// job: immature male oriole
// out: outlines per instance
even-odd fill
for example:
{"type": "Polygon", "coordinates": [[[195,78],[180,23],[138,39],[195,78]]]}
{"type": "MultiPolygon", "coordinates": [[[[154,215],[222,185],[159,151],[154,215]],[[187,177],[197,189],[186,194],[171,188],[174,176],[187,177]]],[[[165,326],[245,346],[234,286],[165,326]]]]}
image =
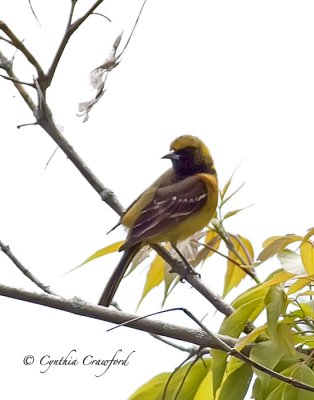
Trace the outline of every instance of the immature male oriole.
{"type": "Polygon", "coordinates": [[[175,139],[170,146],[171,152],[163,157],[172,160],[172,167],[163,174],[131,204],[122,217],[117,225],[122,224],[129,228],[127,239],[120,249],[124,253],[108,282],[99,301],[99,305],[108,307],[112,300],[121,280],[133,258],[140,248],[147,244],[154,244],[164,242],[169,242],[175,246],[177,242],[184,240],[207,225],[215,213],[218,199],[218,187],[217,176],[213,160],[207,147],[197,136],[184,135],[175,139]]]}

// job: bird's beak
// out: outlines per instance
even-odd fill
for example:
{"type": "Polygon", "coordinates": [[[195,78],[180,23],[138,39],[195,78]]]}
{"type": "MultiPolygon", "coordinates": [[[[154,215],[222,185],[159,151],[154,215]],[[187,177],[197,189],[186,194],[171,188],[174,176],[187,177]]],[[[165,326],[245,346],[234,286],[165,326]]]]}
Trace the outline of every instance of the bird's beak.
{"type": "Polygon", "coordinates": [[[180,155],[175,152],[171,152],[162,157],[162,159],[168,159],[176,161],[180,159],[180,155]]]}

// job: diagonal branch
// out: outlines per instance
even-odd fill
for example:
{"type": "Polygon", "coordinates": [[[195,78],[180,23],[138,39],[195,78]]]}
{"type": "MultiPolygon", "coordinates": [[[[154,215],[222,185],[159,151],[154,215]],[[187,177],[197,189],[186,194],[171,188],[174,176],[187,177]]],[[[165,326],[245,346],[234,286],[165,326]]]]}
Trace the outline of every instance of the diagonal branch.
{"type": "Polygon", "coordinates": [[[215,344],[215,346],[222,346],[224,351],[228,352],[230,355],[235,357],[239,359],[252,367],[257,369],[267,374],[272,377],[289,384],[295,387],[303,389],[309,391],[314,392],[314,386],[309,385],[302,382],[294,378],[288,377],[270,369],[256,362],[251,359],[246,355],[225,343],[218,335],[212,332],[188,310],[181,308],[181,310],[189,316],[193,321],[197,323],[203,331],[207,333],[209,337],[211,337],[215,344]]]}
{"type": "Polygon", "coordinates": [[[32,65],[33,65],[37,72],[38,76],[38,77],[41,81],[44,77],[44,73],[42,68],[35,57],[33,55],[17,37],[6,24],[2,21],[0,21],[0,28],[10,39],[12,43],[16,48],[22,52],[22,53],[32,65]]]}
{"type": "Polygon", "coordinates": [[[40,281],[22,264],[15,256],[8,245],[4,245],[4,244],[0,239],[0,250],[10,258],[10,259],[24,275],[28,277],[31,281],[45,292],[52,295],[56,295],[50,288],[48,285],[45,285],[40,281]]]}
{"type": "Polygon", "coordinates": [[[231,315],[234,311],[233,307],[224,301],[219,295],[215,293],[196,275],[190,273],[186,275],[186,268],[183,262],[181,262],[173,258],[169,252],[163,247],[159,245],[152,245],[152,247],[172,268],[173,272],[177,273],[188,282],[202,295],[209,301],[213,304],[215,308],[227,317],[231,315]]]}
{"type": "Polygon", "coordinates": [[[2,74],[0,74],[0,78],[1,77],[4,79],[8,80],[12,82],[17,83],[20,85],[26,85],[34,88],[35,87],[33,83],[25,82],[19,80],[19,79],[11,77],[12,76],[6,76],[2,74]]]}
{"type": "MultiPolygon", "coordinates": [[[[76,152],[63,135],[53,120],[52,113],[46,101],[41,85],[35,79],[36,88],[38,96],[38,109],[21,84],[13,82],[20,94],[33,112],[35,116],[37,124],[41,126],[56,143],[89,183],[106,203],[116,212],[121,216],[124,210],[114,193],[110,189],[105,187],[102,183],[93,173],[76,152]]],[[[174,271],[180,274],[221,312],[227,316],[232,314],[233,308],[228,304],[223,301],[221,297],[211,291],[197,276],[190,274],[187,275],[184,266],[180,265],[171,255],[160,247],[156,245],[154,249],[172,266],[174,271]]],[[[48,87],[52,80],[55,72],[68,40],[75,31],[102,2],[102,0],[98,0],[84,15],[69,26],[60,44],[59,48],[51,66],[47,76],[46,87],[48,87]]],[[[8,65],[4,68],[10,77],[17,79],[12,69],[12,65],[2,56],[2,60],[0,52],[0,66],[6,61],[8,65]]],[[[76,0],[72,0],[72,7],[70,16],[71,20],[76,0]]]]}
{"type": "Polygon", "coordinates": [[[51,65],[46,76],[46,88],[49,87],[54,77],[57,68],[63,53],[68,42],[72,35],[103,1],[104,0],[97,0],[84,15],[76,20],[75,22],[71,23],[73,15],[75,5],[77,0],[70,0],[72,1],[69,18],[68,20],[68,24],[67,28],[58,48],[51,65]]]}
{"type": "Polygon", "coordinates": [[[5,57],[1,51],[0,52],[0,68],[6,71],[6,72],[14,85],[25,102],[31,110],[34,114],[35,113],[37,108],[31,97],[27,91],[20,82],[18,78],[15,74],[12,67],[12,62],[5,57]]]}
{"type": "Polygon", "coordinates": [[[117,198],[113,191],[105,187],[102,183],[90,169],[62,134],[51,117],[51,111],[45,102],[42,102],[41,109],[42,115],[38,115],[38,123],[56,143],[64,153],[71,161],[80,172],[100,196],[102,200],[108,204],[117,214],[122,215],[124,209],[117,198]]]}

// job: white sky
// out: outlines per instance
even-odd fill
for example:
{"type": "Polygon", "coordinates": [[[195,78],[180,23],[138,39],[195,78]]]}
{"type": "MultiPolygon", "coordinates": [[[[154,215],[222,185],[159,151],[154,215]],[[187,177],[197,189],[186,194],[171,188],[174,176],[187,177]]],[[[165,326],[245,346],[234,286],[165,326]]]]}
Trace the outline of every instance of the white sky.
{"type": "MultiPolygon", "coordinates": [[[[87,123],[76,117],[77,102],[89,100],[93,95],[88,86],[88,73],[106,58],[115,37],[123,30],[126,39],[141,5],[140,1],[108,0],[98,10],[112,19],[112,23],[94,15],[72,38],[48,95],[48,101],[67,138],[102,182],[115,191],[122,203],[126,205],[168,166],[167,160],[159,160],[168,151],[170,140],[182,133],[198,134],[210,146],[222,185],[241,160],[234,187],[245,181],[246,185],[231,205],[232,209],[255,203],[254,207],[229,220],[227,229],[250,238],[259,253],[263,239],[276,234],[303,233],[313,225],[313,174],[314,44],[313,1],[273,1],[148,1],[134,36],[118,68],[109,76],[107,92],[93,110],[87,123]]],[[[31,113],[22,102],[10,83],[0,79],[1,135],[0,139],[1,199],[1,240],[10,245],[14,253],[33,273],[59,293],[67,297],[77,296],[91,302],[97,301],[117,259],[116,255],[99,260],[72,274],[59,278],[62,273],[77,265],[94,251],[124,237],[122,228],[108,236],[104,235],[118,219],[59,150],[46,171],[44,165],[56,147],[44,131],[33,126],[17,130],[16,125],[33,121],[31,113]]],[[[93,397],[124,400],[141,384],[159,372],[171,370],[183,360],[184,355],[141,333],[125,328],[106,334],[109,324],[1,297],[0,308],[2,317],[0,373],[2,377],[2,392],[10,393],[10,398],[21,396],[34,399],[77,398],[93,397]],[[128,368],[111,368],[102,378],[95,378],[96,369],[89,367],[54,367],[44,374],[40,373],[39,358],[48,353],[53,359],[65,356],[74,348],[79,361],[87,354],[106,359],[122,348],[124,356],[135,349],[128,368]],[[34,355],[36,361],[32,367],[24,366],[22,360],[28,354],[34,355]]],[[[63,31],[70,2],[44,2],[33,0],[32,4],[43,27],[39,27],[29,10],[28,1],[0,1],[0,16],[36,55],[45,68],[49,65],[63,31]]],[[[209,313],[205,321],[212,327],[219,326],[220,316],[185,284],[169,300],[167,306],[186,306],[200,318],[209,313]]],[[[118,289],[117,300],[126,311],[134,312],[144,282],[145,270],[143,266],[118,289]]],[[[0,253],[0,278],[2,283],[34,290],[33,285],[0,253]]],[[[217,293],[222,291],[224,264],[217,257],[203,268],[202,277],[217,293]]],[[[142,314],[158,310],[162,293],[161,289],[155,291],[139,310],[142,314]]],[[[16,70],[21,79],[30,81],[33,72],[18,53],[15,60],[16,70]]],[[[194,325],[176,312],[163,319],[179,324],[194,325]]],[[[273,262],[258,274],[265,276],[279,264],[273,262]]],[[[12,50],[1,41],[0,49],[10,57],[12,50]]],[[[80,1],[77,8],[78,12],[92,2],[80,1]]]]}

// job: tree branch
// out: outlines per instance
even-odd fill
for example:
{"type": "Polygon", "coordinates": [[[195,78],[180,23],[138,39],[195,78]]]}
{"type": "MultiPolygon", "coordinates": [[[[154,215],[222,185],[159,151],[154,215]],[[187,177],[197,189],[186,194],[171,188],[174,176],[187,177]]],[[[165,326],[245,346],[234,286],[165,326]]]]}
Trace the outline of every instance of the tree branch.
{"type": "Polygon", "coordinates": [[[173,258],[169,252],[163,247],[158,245],[152,245],[151,247],[172,267],[172,271],[180,275],[184,279],[188,282],[201,294],[210,302],[212,303],[217,310],[228,317],[234,312],[234,309],[228,304],[217,294],[212,291],[197,275],[191,274],[186,274],[186,268],[183,262],[180,261],[173,258]]]}
{"type": "Polygon", "coordinates": [[[20,85],[26,85],[34,88],[35,87],[33,83],[25,82],[21,81],[16,78],[10,77],[11,76],[6,76],[2,74],[0,74],[0,78],[1,77],[12,82],[16,83],[20,85]]]}
{"type": "Polygon", "coordinates": [[[8,75],[12,80],[12,82],[25,102],[34,114],[35,113],[37,108],[31,97],[27,91],[19,81],[18,77],[15,74],[12,67],[12,62],[5,57],[1,51],[0,52],[0,68],[4,70],[5,70],[8,75]]]}
{"type": "Polygon", "coordinates": [[[10,29],[3,21],[0,21],[0,28],[10,39],[15,47],[22,52],[22,53],[32,65],[33,65],[37,72],[38,76],[38,77],[41,81],[44,77],[44,73],[43,70],[40,65],[36,59],[32,54],[10,29]]]}
{"type": "Polygon", "coordinates": [[[93,12],[104,0],[97,0],[91,8],[81,17],[75,21],[76,22],[71,23],[73,15],[74,8],[77,0],[72,0],[68,23],[65,33],[61,41],[53,60],[51,65],[46,76],[46,80],[45,84],[47,89],[49,87],[54,77],[57,68],[63,53],[68,42],[72,35],[93,12]]]}
{"type": "Polygon", "coordinates": [[[223,351],[225,351],[249,365],[265,373],[274,378],[284,382],[290,384],[295,387],[303,389],[309,391],[314,392],[314,386],[308,385],[294,378],[287,377],[260,364],[250,359],[248,356],[237,350],[223,341],[221,339],[218,335],[212,332],[187,309],[182,309],[185,313],[203,329],[214,342],[214,346],[219,346],[223,347],[223,351]]]}
{"type": "Polygon", "coordinates": [[[113,191],[105,187],[102,183],[94,174],[84,162],[81,158],[62,134],[52,119],[52,118],[46,116],[51,112],[47,105],[44,103],[42,107],[43,115],[39,118],[38,123],[49,135],[57,144],[61,149],[64,153],[72,162],[90,184],[96,191],[100,195],[101,199],[109,205],[117,214],[122,215],[124,209],[117,198],[113,191]]]}
{"type": "MultiPolygon", "coordinates": [[[[209,337],[206,333],[201,330],[188,328],[166,323],[161,321],[144,318],[140,320],[136,320],[137,316],[130,314],[99,306],[85,302],[79,299],[68,300],[63,298],[46,294],[40,294],[7,286],[0,284],[0,295],[60,310],[74,314],[109,322],[116,324],[122,324],[132,320],[135,320],[128,323],[128,327],[157,335],[163,336],[197,345],[203,347],[212,347],[216,341],[209,337]]],[[[224,335],[219,335],[219,338],[225,343],[232,348],[236,345],[238,340],[224,335]]],[[[218,349],[223,350],[223,346],[219,345],[218,349]]]]}
{"type": "Polygon", "coordinates": [[[9,257],[9,258],[22,273],[27,277],[36,285],[45,292],[52,295],[56,295],[50,288],[48,285],[45,285],[40,281],[22,264],[15,256],[10,249],[11,248],[7,245],[3,245],[5,244],[0,240],[0,250],[9,257]]]}
{"type": "MultiPolygon", "coordinates": [[[[46,102],[45,96],[39,83],[35,80],[36,88],[38,96],[38,107],[25,96],[25,90],[20,84],[13,82],[24,99],[33,112],[37,122],[49,135],[54,140],[64,153],[101,197],[114,211],[121,215],[124,210],[114,193],[110,189],[105,187],[100,181],[92,172],[65,138],[53,120],[52,113],[46,102]]],[[[160,246],[156,245],[152,247],[172,266],[174,271],[178,273],[183,277],[221,312],[227,316],[232,314],[233,308],[228,304],[223,301],[221,297],[211,291],[197,276],[190,274],[186,275],[186,270],[184,265],[179,263],[165,250],[160,246]]],[[[59,48],[46,78],[46,87],[48,87],[52,80],[59,61],[63,53],[65,47],[70,37],[88,17],[102,2],[102,0],[98,0],[83,16],[69,26],[60,44],[59,48]]],[[[16,78],[13,72],[12,66],[4,57],[3,60],[8,62],[8,66],[5,69],[11,78],[16,78]]],[[[73,12],[75,0],[73,0],[70,15],[70,19],[73,12]]],[[[145,4],[144,1],[140,14],[145,4]]],[[[133,33],[136,25],[136,22],[132,32],[133,33]]]]}

